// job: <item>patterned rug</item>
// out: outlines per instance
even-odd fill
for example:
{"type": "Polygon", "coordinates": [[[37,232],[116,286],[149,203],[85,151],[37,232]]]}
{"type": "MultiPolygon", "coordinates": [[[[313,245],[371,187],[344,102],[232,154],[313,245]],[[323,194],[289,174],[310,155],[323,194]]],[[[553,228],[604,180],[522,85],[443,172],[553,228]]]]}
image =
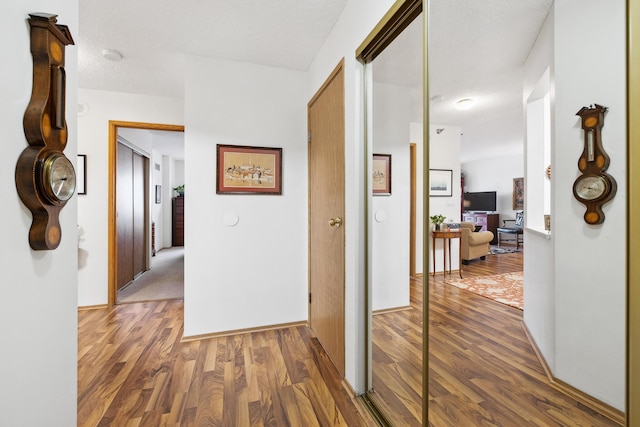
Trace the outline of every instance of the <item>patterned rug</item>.
{"type": "Polygon", "coordinates": [[[462,279],[449,279],[445,281],[446,283],[496,301],[505,304],[515,307],[522,310],[523,308],[523,277],[522,272],[508,273],[462,279]]]}
{"type": "Polygon", "coordinates": [[[508,248],[500,247],[492,245],[490,248],[491,252],[491,254],[503,254],[517,252],[520,252],[514,248],[508,248]]]}

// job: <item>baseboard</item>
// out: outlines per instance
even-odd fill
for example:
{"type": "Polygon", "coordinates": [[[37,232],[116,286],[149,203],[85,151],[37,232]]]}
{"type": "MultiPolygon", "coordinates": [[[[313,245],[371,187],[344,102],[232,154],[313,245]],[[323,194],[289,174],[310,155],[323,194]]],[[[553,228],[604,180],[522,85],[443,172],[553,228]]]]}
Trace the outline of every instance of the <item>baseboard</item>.
{"type": "Polygon", "coordinates": [[[620,425],[624,426],[626,422],[625,413],[617,409],[560,380],[554,377],[545,359],[530,333],[525,323],[521,322],[522,327],[528,340],[546,375],[551,386],[562,393],[574,399],[620,425]]]}
{"type": "Polygon", "coordinates": [[[289,328],[290,327],[307,326],[307,321],[299,321],[288,323],[262,326],[258,327],[234,330],[224,331],[212,333],[187,336],[183,336],[180,342],[187,342],[207,339],[223,337],[258,332],[289,328]]]}
{"type": "Polygon", "coordinates": [[[399,306],[401,307],[396,307],[384,309],[376,310],[372,311],[372,315],[384,314],[389,313],[407,310],[409,310],[413,307],[409,306],[399,306]]]}
{"type": "Polygon", "coordinates": [[[104,309],[108,308],[108,304],[98,304],[100,305],[81,306],[77,307],[78,311],[85,311],[99,309],[104,309]]]}

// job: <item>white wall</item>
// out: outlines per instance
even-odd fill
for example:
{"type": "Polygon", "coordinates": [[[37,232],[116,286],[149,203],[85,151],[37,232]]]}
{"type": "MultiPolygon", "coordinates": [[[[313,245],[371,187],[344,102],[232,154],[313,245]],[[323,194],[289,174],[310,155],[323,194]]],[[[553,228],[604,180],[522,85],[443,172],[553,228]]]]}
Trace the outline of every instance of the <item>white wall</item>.
{"type": "Polygon", "coordinates": [[[190,56],[187,60],[185,153],[185,185],[188,190],[185,203],[185,336],[301,321],[307,320],[308,269],[307,264],[307,177],[306,76],[304,72],[190,56]],[[283,195],[216,195],[216,144],[248,145],[262,147],[282,147],[283,195]],[[225,225],[224,217],[227,213],[236,214],[240,221],[234,226],[225,225]]]}
{"type": "Polygon", "coordinates": [[[364,337],[366,304],[361,298],[364,293],[364,202],[364,147],[362,91],[363,77],[362,65],[358,63],[354,56],[354,52],[393,4],[394,0],[351,0],[346,4],[343,12],[309,69],[309,82],[305,99],[306,103],[320,87],[339,62],[344,58],[345,92],[345,216],[348,225],[345,228],[345,254],[346,258],[345,285],[345,304],[347,308],[345,314],[345,373],[346,379],[356,392],[364,392],[365,371],[362,362],[365,357],[364,337]]]}
{"type": "Polygon", "coordinates": [[[152,157],[150,160],[150,172],[151,180],[150,184],[151,190],[150,195],[151,219],[155,224],[155,239],[153,248],[157,251],[163,248],[164,236],[164,221],[170,222],[170,217],[165,218],[163,206],[171,203],[171,199],[164,196],[162,193],[168,185],[163,182],[162,159],[162,155],[156,150],[152,150],[152,157]],[[156,203],[156,185],[161,185],[160,198],[160,203],[156,203]],[[159,170],[155,169],[158,164],[159,170]]]}
{"type": "MultiPolygon", "coordinates": [[[[555,361],[556,357],[555,346],[555,261],[555,249],[553,235],[546,235],[534,232],[529,229],[525,229],[524,239],[525,243],[524,260],[524,321],[532,337],[550,369],[555,373],[555,361]]],[[[524,69],[523,96],[523,110],[525,110],[527,101],[547,69],[551,68],[551,126],[553,130],[554,116],[554,85],[553,76],[554,36],[554,11],[552,7],[525,64],[524,69]]],[[[557,167],[552,155],[552,189],[556,176],[555,171],[557,167]]],[[[532,196],[525,190],[525,208],[529,205],[532,196]]],[[[528,167],[524,174],[531,173],[528,167]]],[[[552,145],[556,137],[552,134],[552,145]]],[[[529,145],[530,141],[525,141],[525,146],[529,145]]],[[[551,212],[553,212],[553,199],[552,203],[551,212]]],[[[525,223],[529,222],[526,218],[525,223]]],[[[575,166],[574,162],[571,167],[575,166]]]]}
{"type": "Polygon", "coordinates": [[[624,408],[625,386],[625,264],[626,124],[626,65],[625,2],[621,0],[603,2],[596,0],[566,0],[554,3],[555,13],[555,156],[553,173],[555,177],[554,213],[554,236],[557,250],[555,262],[556,312],[556,377],[620,409],[624,408]],[[618,189],[616,197],[604,209],[606,220],[602,225],[588,226],[583,219],[585,207],[572,197],[572,184],[579,175],[576,163],[583,149],[583,136],[577,110],[594,103],[609,107],[602,133],[603,146],[612,159],[608,171],[617,181],[618,189]],[[598,52],[598,61],[593,60],[592,52],[598,52]],[[584,43],[586,33],[590,43],[584,43]],[[579,9],[580,19],[575,18],[579,9]]]}
{"type": "MultiPolygon", "coordinates": [[[[32,251],[27,240],[32,218],[30,211],[23,205],[16,191],[14,174],[18,157],[27,145],[23,129],[23,116],[31,96],[32,86],[32,57],[30,51],[30,31],[27,21],[29,13],[42,12],[58,14],[58,23],[68,26],[73,37],[78,35],[78,2],[69,0],[26,0],[4,3],[0,20],[3,55],[10,64],[4,67],[0,87],[0,121],[3,131],[4,155],[0,157],[0,174],[4,183],[0,188],[3,210],[2,215],[4,230],[0,245],[0,266],[3,276],[0,287],[0,298],[4,303],[0,315],[0,335],[2,339],[2,362],[0,366],[0,424],[10,426],[76,426],[77,342],[77,218],[76,209],[78,197],[74,196],[60,213],[62,239],[59,247],[52,251],[32,251]]],[[[75,163],[78,137],[76,131],[77,46],[66,46],[67,121],[68,137],[65,155],[75,163]]]]}
{"type": "Polygon", "coordinates": [[[474,161],[470,161],[461,165],[461,169],[464,174],[465,180],[464,192],[497,191],[497,212],[500,216],[500,226],[503,219],[515,219],[515,213],[522,209],[513,210],[513,178],[524,177],[524,156],[521,154],[501,157],[495,157],[474,161]]]}
{"type": "Polygon", "coordinates": [[[409,285],[409,246],[410,162],[410,90],[404,87],[378,83],[373,85],[373,154],[390,154],[392,163],[391,172],[391,196],[376,196],[372,198],[371,212],[374,217],[372,225],[372,286],[373,310],[377,310],[410,306],[409,285]]]}
{"type": "Polygon", "coordinates": [[[88,104],[88,112],[83,116],[78,118],[78,152],[87,155],[87,195],[78,196],[78,223],[83,233],[80,245],[81,258],[78,267],[78,305],[83,306],[99,305],[108,303],[108,124],[109,120],[183,125],[183,101],[178,99],[121,93],[83,89],[78,89],[78,101],[88,104]]]}
{"type": "MultiPolygon", "coordinates": [[[[165,220],[162,223],[162,243],[161,247],[168,248],[172,246],[172,203],[171,201],[175,194],[173,190],[177,185],[175,185],[176,180],[175,177],[175,160],[171,157],[165,154],[162,158],[161,170],[162,168],[162,180],[166,185],[162,192],[163,194],[162,215],[165,220]],[[165,199],[168,202],[164,202],[165,199]]],[[[183,183],[184,179],[179,182],[183,183]]]]}
{"type": "MultiPolygon", "coordinates": [[[[430,167],[424,169],[423,162],[424,145],[423,136],[423,125],[419,123],[410,123],[411,142],[416,143],[417,166],[416,173],[416,274],[433,272],[433,252],[429,252],[431,257],[428,261],[429,265],[425,269],[423,263],[423,235],[425,227],[430,231],[432,227],[429,217],[438,214],[446,216],[446,222],[460,222],[460,199],[461,195],[460,180],[460,166],[461,128],[454,126],[431,124],[429,128],[430,148],[430,167]],[[430,197],[430,211],[428,215],[423,215],[423,174],[428,173],[429,168],[434,169],[452,169],[452,197],[430,197]],[[440,133],[436,132],[439,129],[443,129],[440,133]]],[[[436,247],[436,272],[441,272],[443,268],[443,252],[442,241],[438,240],[436,247]]],[[[459,264],[459,242],[452,239],[452,269],[456,269],[459,264]]],[[[428,243],[431,248],[432,241],[430,237],[428,243]]]]}
{"type": "Polygon", "coordinates": [[[551,68],[551,129],[552,198],[551,202],[552,236],[526,229],[525,271],[525,322],[555,377],[619,409],[624,410],[625,382],[625,177],[626,150],[625,25],[625,3],[620,0],[604,4],[595,0],[556,2],[525,67],[524,102],[547,68],[551,68]],[[572,186],[578,176],[577,161],[583,149],[583,136],[577,110],[594,102],[609,107],[602,134],[604,148],[612,158],[608,172],[616,178],[618,185],[617,197],[605,207],[606,220],[602,225],[590,226],[583,221],[584,207],[572,196],[572,186]],[[582,36],[588,33],[590,42],[585,51],[575,47],[584,46],[582,36]],[[593,61],[590,52],[600,52],[598,61],[593,61]],[[580,19],[575,19],[575,12],[580,9],[580,19]]]}
{"type": "MultiPolygon", "coordinates": [[[[452,169],[452,197],[430,197],[430,212],[424,219],[424,226],[431,229],[432,225],[429,217],[438,214],[444,215],[447,223],[460,221],[461,188],[460,183],[460,163],[461,135],[462,131],[461,127],[430,124],[429,133],[430,152],[429,157],[430,164],[428,169],[452,169]],[[438,133],[439,128],[443,130],[438,133]]],[[[443,261],[443,255],[442,240],[437,240],[435,251],[435,272],[442,271],[443,261]]],[[[459,263],[459,241],[452,239],[452,251],[451,268],[456,270],[459,263]]],[[[422,268],[427,271],[433,271],[433,257],[428,260],[430,264],[429,268],[422,268]]],[[[430,173],[426,169],[423,173],[430,173]]],[[[432,242],[430,237],[429,246],[432,242]]],[[[421,199],[418,203],[422,203],[421,199]]]]}

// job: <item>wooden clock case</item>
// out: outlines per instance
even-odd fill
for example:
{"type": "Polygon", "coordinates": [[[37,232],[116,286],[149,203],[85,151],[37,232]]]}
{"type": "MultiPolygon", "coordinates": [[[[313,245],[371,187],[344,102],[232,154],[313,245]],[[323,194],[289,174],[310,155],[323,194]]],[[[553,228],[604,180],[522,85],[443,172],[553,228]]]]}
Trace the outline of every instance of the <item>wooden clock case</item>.
{"type": "Polygon", "coordinates": [[[31,211],[33,219],[29,233],[29,243],[33,250],[49,250],[57,248],[61,240],[61,229],[59,221],[59,213],[67,202],[53,198],[47,193],[45,179],[43,171],[48,158],[62,155],[67,143],[67,129],[65,117],[66,90],[65,61],[65,46],[74,43],[67,26],[57,24],[57,15],[41,13],[29,14],[31,49],[33,60],[33,82],[31,98],[23,119],[23,126],[28,145],[21,154],[16,165],[15,178],[18,193],[25,206],[31,211]]]}

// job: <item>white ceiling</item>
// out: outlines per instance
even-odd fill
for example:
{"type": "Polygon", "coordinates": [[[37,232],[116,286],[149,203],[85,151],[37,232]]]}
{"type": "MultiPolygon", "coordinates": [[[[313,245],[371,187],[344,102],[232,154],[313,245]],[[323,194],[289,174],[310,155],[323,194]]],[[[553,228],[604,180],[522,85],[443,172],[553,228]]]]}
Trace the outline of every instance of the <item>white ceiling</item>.
{"type": "Polygon", "coordinates": [[[76,39],[79,55],[79,87],[184,98],[184,54],[213,57],[302,70],[308,68],[343,10],[346,0],[203,0],[186,2],[165,0],[81,0],[79,4],[79,31],[76,39]],[[104,48],[119,50],[125,56],[121,62],[112,62],[101,57],[104,48]]]}
{"type": "MultiPolygon", "coordinates": [[[[522,153],[523,141],[523,109],[522,68],[554,0],[432,0],[430,4],[429,23],[429,64],[430,120],[432,124],[461,126],[463,132],[461,161],[522,153]],[[452,107],[455,102],[465,98],[475,98],[476,104],[472,110],[460,111],[452,107]]],[[[422,68],[421,57],[415,53],[420,51],[422,43],[422,28],[420,20],[416,20],[375,60],[373,72],[375,81],[398,84],[422,90],[422,68]]]]}
{"type": "MultiPolygon", "coordinates": [[[[164,0],[81,0],[80,5],[79,33],[74,35],[79,51],[79,87],[86,88],[184,98],[184,54],[207,56],[301,70],[307,69],[340,15],[347,0],[201,0],[187,3],[164,0]],[[120,62],[107,61],[101,54],[104,48],[120,50],[124,57],[120,62]]],[[[431,123],[462,126],[463,161],[480,156],[522,152],[522,66],[534,42],[553,0],[430,0],[429,61],[430,94],[440,100],[431,103],[431,123]],[[475,109],[462,112],[451,109],[452,101],[468,97],[478,98],[475,109]]],[[[375,61],[376,80],[419,88],[422,73],[419,53],[421,44],[421,22],[417,21],[375,61]]]]}

